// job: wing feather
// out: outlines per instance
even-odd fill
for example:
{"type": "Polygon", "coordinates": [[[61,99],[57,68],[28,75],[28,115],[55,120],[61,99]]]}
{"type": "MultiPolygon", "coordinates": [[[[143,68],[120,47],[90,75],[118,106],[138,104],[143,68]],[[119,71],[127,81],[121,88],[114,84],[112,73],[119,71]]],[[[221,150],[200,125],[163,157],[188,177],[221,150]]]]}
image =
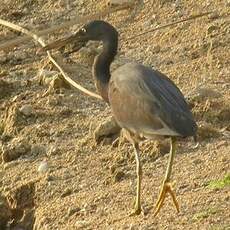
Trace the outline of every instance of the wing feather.
{"type": "Polygon", "coordinates": [[[133,128],[139,132],[144,129],[147,132],[151,132],[165,128],[165,129],[162,135],[171,135],[192,136],[195,134],[197,127],[192,114],[187,103],[183,95],[179,89],[171,80],[161,73],[145,66],[131,63],[132,64],[127,64],[117,69],[112,75],[110,83],[109,98],[115,117],[117,116],[117,120],[128,126],[133,128]],[[165,134],[166,131],[169,134],[165,134]]]}

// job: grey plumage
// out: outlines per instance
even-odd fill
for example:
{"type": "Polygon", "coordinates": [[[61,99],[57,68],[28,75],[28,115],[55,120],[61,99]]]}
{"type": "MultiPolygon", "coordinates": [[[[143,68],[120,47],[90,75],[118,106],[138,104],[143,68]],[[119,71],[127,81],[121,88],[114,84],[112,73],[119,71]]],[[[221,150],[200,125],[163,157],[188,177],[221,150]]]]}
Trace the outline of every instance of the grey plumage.
{"type": "Polygon", "coordinates": [[[142,133],[142,136],[151,137],[151,135],[180,136],[186,137],[187,136],[194,136],[196,132],[197,127],[192,114],[185,100],[183,95],[175,84],[168,78],[160,72],[139,64],[129,63],[122,66],[113,72],[111,78],[109,88],[109,101],[114,114],[119,124],[123,127],[135,133],[142,133]]]}
{"type": "Polygon", "coordinates": [[[179,206],[174,192],[170,183],[170,179],[176,146],[176,137],[180,136],[184,137],[196,135],[197,127],[192,114],[187,103],[183,95],[176,85],[167,77],[160,72],[139,64],[131,63],[121,66],[110,75],[110,66],[117,52],[118,40],[118,33],[114,27],[108,23],[103,21],[97,20],[87,24],[72,36],[69,37],[65,40],[62,39],[58,42],[49,45],[48,47],[54,48],[69,42],[79,42],[83,44],[90,40],[103,42],[103,50],[95,59],[93,67],[93,73],[95,80],[96,86],[100,94],[105,101],[110,104],[114,116],[120,126],[128,131],[130,141],[133,144],[136,162],[137,183],[136,200],[133,214],[137,215],[141,213],[141,205],[140,196],[141,190],[142,170],[140,156],[139,141],[143,138],[154,138],[157,136],[170,137],[171,141],[171,145],[168,164],[158,200],[156,204],[154,215],[157,215],[162,206],[167,192],[171,195],[177,211],[179,211],[179,206]]]}

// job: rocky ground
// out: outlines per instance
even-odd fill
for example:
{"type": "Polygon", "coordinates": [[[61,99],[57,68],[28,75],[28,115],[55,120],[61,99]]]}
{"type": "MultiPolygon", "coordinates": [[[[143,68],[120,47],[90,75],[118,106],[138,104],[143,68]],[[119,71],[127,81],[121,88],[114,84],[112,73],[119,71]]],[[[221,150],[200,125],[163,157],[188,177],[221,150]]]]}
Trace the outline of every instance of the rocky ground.
{"type": "MultiPolygon", "coordinates": [[[[204,229],[219,230],[230,229],[230,216],[229,212],[230,198],[230,170],[230,144],[230,63],[229,59],[230,29],[229,17],[230,9],[230,2],[221,0],[187,1],[159,0],[155,1],[145,0],[138,5],[134,16],[130,10],[119,11],[103,18],[116,26],[120,34],[120,43],[118,55],[112,69],[127,62],[134,61],[140,62],[158,69],[169,76],[181,89],[188,99],[199,127],[198,138],[200,145],[195,149],[192,140],[180,140],[173,170],[173,178],[181,212],[177,214],[169,197],[157,217],[153,218],[153,211],[168,159],[168,142],[147,141],[142,144],[143,181],[142,200],[145,215],[132,217],[128,216],[133,206],[135,195],[135,161],[132,146],[123,138],[119,147],[110,143],[117,137],[108,132],[108,123],[104,123],[111,115],[109,107],[103,102],[84,95],[79,91],[66,87],[60,81],[58,72],[48,63],[45,55],[37,52],[37,45],[28,42],[10,50],[0,51],[0,210],[0,229],[42,230],[61,229],[149,229],[204,229]],[[180,19],[206,11],[216,11],[208,16],[133,38],[134,35],[180,19]],[[51,84],[53,90],[45,92],[51,84]]],[[[71,1],[39,0],[4,0],[0,7],[1,18],[33,30],[41,30],[67,21],[78,15],[87,15],[106,9],[108,1],[84,0],[71,1]]],[[[91,44],[65,60],[72,78],[89,89],[94,90],[94,84],[90,70],[94,56],[100,49],[100,44],[91,44]]],[[[0,26],[0,44],[20,34],[0,26]]],[[[64,29],[54,35],[44,38],[50,41],[70,32],[64,29]]],[[[116,126],[112,131],[117,132],[116,126]]]]}

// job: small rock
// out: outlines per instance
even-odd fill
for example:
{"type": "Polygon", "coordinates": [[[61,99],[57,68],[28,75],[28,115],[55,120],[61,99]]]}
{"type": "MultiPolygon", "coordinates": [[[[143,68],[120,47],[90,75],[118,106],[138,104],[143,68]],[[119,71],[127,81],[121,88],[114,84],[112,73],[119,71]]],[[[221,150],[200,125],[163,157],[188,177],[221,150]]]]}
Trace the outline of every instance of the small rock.
{"type": "Polygon", "coordinates": [[[100,143],[104,138],[112,138],[114,135],[115,139],[119,134],[121,129],[116,122],[114,118],[112,116],[107,119],[101,124],[97,127],[94,133],[94,138],[96,142],[96,143],[100,143]]]}
{"type": "Polygon", "coordinates": [[[19,161],[10,161],[12,162],[8,162],[4,164],[4,168],[5,170],[8,169],[15,167],[19,164],[19,161]]]}
{"type": "Polygon", "coordinates": [[[154,22],[153,19],[151,19],[147,20],[144,24],[144,27],[151,27],[149,26],[153,25],[154,22]]]}
{"type": "Polygon", "coordinates": [[[59,73],[56,71],[50,71],[43,69],[41,69],[38,73],[37,77],[36,77],[38,80],[40,85],[49,86],[51,81],[53,80],[54,76],[58,75],[59,73]]]}
{"type": "Polygon", "coordinates": [[[26,154],[31,151],[31,147],[30,145],[26,140],[18,138],[14,138],[10,144],[4,145],[2,147],[2,158],[3,162],[9,162],[13,160],[15,160],[21,156],[26,154]]]}
{"type": "Polygon", "coordinates": [[[119,166],[115,165],[111,165],[113,166],[110,166],[110,170],[111,174],[114,174],[116,170],[116,168],[119,166]]]}
{"type": "Polygon", "coordinates": [[[31,148],[31,154],[37,156],[35,155],[44,154],[46,153],[46,147],[43,145],[33,145],[31,148]]]}
{"type": "Polygon", "coordinates": [[[219,27],[215,25],[210,25],[207,30],[207,33],[210,34],[214,31],[217,30],[218,30],[219,27]]]}
{"type": "Polygon", "coordinates": [[[78,212],[82,210],[78,207],[76,208],[69,208],[68,211],[68,217],[69,217],[78,212]]]}
{"type": "Polygon", "coordinates": [[[84,5],[84,0],[75,0],[73,3],[73,5],[81,6],[84,5]]]}
{"type": "Polygon", "coordinates": [[[56,75],[50,83],[50,87],[55,90],[57,89],[64,88],[69,89],[71,88],[70,84],[66,81],[65,80],[63,77],[58,75],[57,77],[56,75]]]}
{"type": "Polygon", "coordinates": [[[35,186],[35,181],[31,181],[24,184],[17,186],[10,190],[6,197],[8,202],[11,209],[19,209],[23,210],[26,208],[32,208],[34,205],[35,186]]]}
{"type": "Polygon", "coordinates": [[[198,88],[193,91],[195,92],[193,92],[188,96],[189,100],[194,102],[195,101],[203,101],[207,99],[216,98],[218,98],[222,96],[223,95],[219,92],[211,88],[198,88]]]}
{"type": "Polygon", "coordinates": [[[193,159],[193,164],[197,165],[202,163],[203,161],[200,159],[195,159],[194,161],[193,159]]]}
{"type": "Polygon", "coordinates": [[[125,176],[125,173],[122,171],[117,171],[114,176],[114,180],[115,182],[119,182],[123,180],[125,176]]]}
{"type": "Polygon", "coordinates": [[[158,151],[162,156],[168,153],[169,153],[170,149],[170,146],[167,140],[158,140],[156,144],[156,146],[158,150],[158,151]]]}
{"type": "Polygon", "coordinates": [[[23,214],[22,218],[18,221],[17,226],[14,226],[16,227],[11,229],[14,230],[24,230],[33,229],[35,219],[34,215],[35,213],[35,209],[33,208],[28,208],[30,209],[26,209],[22,211],[23,210],[19,210],[23,212],[23,214]]]}
{"type": "Polygon", "coordinates": [[[167,58],[162,62],[166,65],[170,65],[174,63],[172,59],[168,58],[167,58]]]}
{"type": "Polygon", "coordinates": [[[68,188],[61,194],[62,199],[63,198],[72,194],[73,193],[72,189],[68,188]]]}
{"type": "MultiPolygon", "coordinates": [[[[113,137],[109,138],[111,137],[104,137],[101,143],[103,144],[101,145],[111,145],[113,142],[115,138],[113,137]]],[[[114,145],[113,144],[113,146],[114,146],[114,145]]]]}
{"type": "Polygon", "coordinates": [[[19,19],[23,17],[24,15],[23,11],[21,10],[12,10],[10,14],[10,16],[14,18],[15,19],[19,19]]]}
{"type": "Polygon", "coordinates": [[[0,195],[0,228],[2,229],[6,229],[6,226],[11,217],[12,214],[10,208],[6,199],[6,198],[0,195]]]}
{"type": "MultiPolygon", "coordinates": [[[[224,68],[219,72],[218,77],[219,79],[224,78],[230,75],[230,70],[226,69],[228,68],[224,68]]],[[[229,86],[229,85],[227,82],[226,84],[229,86]]]]}
{"type": "Polygon", "coordinates": [[[198,136],[199,140],[202,140],[210,138],[216,138],[220,136],[222,134],[211,124],[207,123],[203,122],[203,123],[199,125],[198,130],[198,136]]]}
{"type": "Polygon", "coordinates": [[[181,4],[181,0],[176,0],[173,5],[175,8],[175,10],[178,10],[180,8],[181,4]]]}
{"type": "Polygon", "coordinates": [[[224,140],[223,141],[219,141],[216,145],[217,150],[218,149],[224,146],[228,146],[228,141],[224,140]]]}
{"type": "Polygon", "coordinates": [[[18,101],[24,100],[24,95],[22,94],[18,95],[17,95],[12,98],[12,102],[20,102],[18,101]]]}
{"type": "Polygon", "coordinates": [[[219,16],[218,12],[214,12],[209,15],[208,16],[209,19],[215,19],[219,18],[219,16]]]}
{"type": "MultiPolygon", "coordinates": [[[[139,227],[140,227],[137,223],[137,225],[133,224],[129,225],[127,227],[128,230],[139,230],[140,228],[139,227]]],[[[143,230],[144,226],[143,228],[141,228],[142,230],[143,230]]]]}
{"type": "Polygon", "coordinates": [[[71,88],[70,84],[66,81],[60,73],[56,71],[51,71],[43,69],[41,70],[40,70],[36,78],[37,78],[40,85],[52,87],[51,88],[54,90],[62,88],[70,89],[71,88]]]}
{"type": "Polygon", "coordinates": [[[159,53],[161,49],[162,48],[158,45],[157,45],[155,46],[154,46],[152,50],[154,54],[155,53],[159,53]]]}
{"type": "Polygon", "coordinates": [[[71,111],[73,110],[67,107],[64,106],[60,109],[62,110],[58,113],[64,117],[66,117],[67,115],[67,117],[72,114],[73,111],[71,111]]]}
{"type": "Polygon", "coordinates": [[[28,104],[29,105],[25,105],[20,108],[19,111],[26,116],[31,116],[33,113],[33,107],[32,106],[28,104]]]}
{"type": "Polygon", "coordinates": [[[3,63],[7,62],[7,57],[6,53],[2,52],[0,52],[0,64],[5,64],[3,63]]]}
{"type": "Polygon", "coordinates": [[[48,152],[47,151],[47,156],[50,156],[48,157],[55,155],[59,152],[59,149],[55,146],[51,146],[48,152]]]}
{"type": "Polygon", "coordinates": [[[14,52],[14,57],[17,61],[26,59],[28,55],[23,51],[19,50],[14,52]]]}
{"type": "Polygon", "coordinates": [[[87,221],[83,220],[81,221],[76,221],[74,227],[77,229],[86,229],[86,227],[87,227],[91,224],[87,221]]]}
{"type": "Polygon", "coordinates": [[[61,105],[61,103],[60,99],[55,96],[49,96],[48,101],[47,99],[47,104],[50,106],[54,106],[61,105]]]}
{"type": "MultiPolygon", "coordinates": [[[[11,94],[11,93],[13,89],[13,84],[6,81],[0,78],[0,93],[1,91],[0,95],[0,99],[1,99],[11,94]]],[[[0,58],[1,60],[1,56],[0,58]]]]}
{"type": "Polygon", "coordinates": [[[190,53],[190,55],[192,60],[196,59],[200,57],[200,54],[199,50],[192,50],[190,53]]]}
{"type": "Polygon", "coordinates": [[[230,107],[229,106],[225,106],[222,110],[221,108],[220,111],[219,111],[217,116],[220,121],[230,121],[230,107]]]}
{"type": "Polygon", "coordinates": [[[155,53],[159,53],[161,48],[159,47],[161,46],[157,45],[155,46],[147,46],[146,51],[146,52],[155,53]]]}
{"type": "Polygon", "coordinates": [[[228,194],[226,194],[226,196],[224,198],[225,201],[228,202],[230,201],[230,195],[228,194]]]}
{"type": "Polygon", "coordinates": [[[181,184],[179,187],[180,190],[183,190],[189,187],[189,184],[183,183],[185,184],[181,184]]]}
{"type": "Polygon", "coordinates": [[[55,177],[50,175],[46,175],[46,180],[50,182],[50,181],[54,181],[55,179],[55,177]]]}
{"type": "Polygon", "coordinates": [[[38,172],[41,173],[46,173],[47,172],[49,168],[48,164],[49,163],[45,160],[41,162],[38,167],[38,172]]]}
{"type": "Polygon", "coordinates": [[[132,0],[109,0],[108,3],[108,5],[115,6],[129,3],[133,3],[136,1],[132,0]]]}

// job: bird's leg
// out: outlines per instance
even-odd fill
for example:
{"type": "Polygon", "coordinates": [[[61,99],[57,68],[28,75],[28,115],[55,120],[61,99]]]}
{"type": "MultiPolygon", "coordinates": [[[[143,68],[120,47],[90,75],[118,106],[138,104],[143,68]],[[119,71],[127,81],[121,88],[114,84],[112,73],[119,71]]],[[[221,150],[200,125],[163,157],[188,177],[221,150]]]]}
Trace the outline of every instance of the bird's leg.
{"type": "Polygon", "coordinates": [[[135,155],[136,165],[137,180],[136,193],[136,198],[134,210],[130,215],[139,215],[141,212],[141,203],[140,199],[141,185],[142,174],[142,170],[139,153],[140,152],[138,143],[133,143],[135,155]]]}
{"type": "Polygon", "coordinates": [[[170,178],[172,170],[173,160],[175,152],[176,144],[176,139],[173,137],[171,137],[171,146],[170,151],[168,164],[165,176],[160,192],[156,205],[154,216],[156,216],[160,210],[163,205],[167,192],[168,193],[170,194],[173,200],[173,202],[177,210],[178,213],[179,211],[179,206],[176,197],[175,192],[174,192],[170,183],[170,178]]]}

